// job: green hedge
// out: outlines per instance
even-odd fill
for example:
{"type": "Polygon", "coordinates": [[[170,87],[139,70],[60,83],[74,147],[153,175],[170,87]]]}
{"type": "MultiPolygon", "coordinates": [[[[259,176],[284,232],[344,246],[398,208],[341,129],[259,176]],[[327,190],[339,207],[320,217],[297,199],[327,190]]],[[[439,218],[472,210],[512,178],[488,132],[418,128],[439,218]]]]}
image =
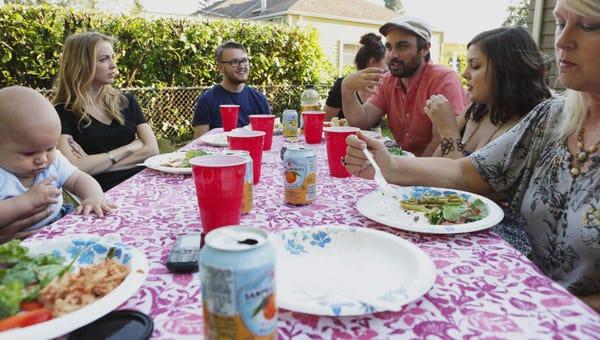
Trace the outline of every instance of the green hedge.
{"type": "Polygon", "coordinates": [[[57,72],[60,52],[65,38],[75,32],[94,30],[116,37],[118,41],[115,51],[118,55],[119,76],[116,81],[116,87],[206,86],[220,81],[214,62],[214,50],[223,40],[234,39],[242,43],[248,48],[252,61],[249,83],[257,85],[323,83],[330,83],[335,72],[319,47],[318,33],[313,29],[302,29],[290,26],[243,21],[221,21],[205,22],[177,19],[165,19],[149,20],[137,17],[78,12],[63,7],[49,6],[28,6],[8,5],[0,8],[0,87],[17,84],[38,88],[50,88],[57,72]]]}

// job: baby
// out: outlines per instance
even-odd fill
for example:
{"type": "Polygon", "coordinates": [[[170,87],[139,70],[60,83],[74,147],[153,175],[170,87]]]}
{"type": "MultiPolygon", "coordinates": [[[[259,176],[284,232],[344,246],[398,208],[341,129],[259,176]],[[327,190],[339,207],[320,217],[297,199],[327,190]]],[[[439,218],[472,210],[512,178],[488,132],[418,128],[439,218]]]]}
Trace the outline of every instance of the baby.
{"type": "Polygon", "coordinates": [[[56,149],[61,131],[61,124],[56,111],[47,99],[37,92],[29,88],[15,86],[0,89],[0,233],[5,237],[21,230],[29,231],[42,227],[60,218],[63,201],[61,188],[65,188],[81,198],[82,202],[76,212],[86,215],[93,211],[99,216],[110,212],[116,206],[106,202],[103,191],[100,186],[92,177],[76,168],[56,149]]]}

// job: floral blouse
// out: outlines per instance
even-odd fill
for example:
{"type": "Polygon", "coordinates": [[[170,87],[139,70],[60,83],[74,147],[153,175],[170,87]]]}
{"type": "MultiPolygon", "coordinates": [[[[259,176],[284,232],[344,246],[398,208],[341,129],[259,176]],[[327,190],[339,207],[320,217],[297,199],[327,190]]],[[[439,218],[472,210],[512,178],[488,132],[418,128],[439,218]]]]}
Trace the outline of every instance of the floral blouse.
{"type": "Polygon", "coordinates": [[[470,156],[472,162],[479,172],[497,192],[503,193],[510,198],[510,208],[523,217],[523,227],[532,244],[532,250],[529,257],[544,273],[576,295],[584,295],[600,293],[600,153],[592,155],[589,170],[574,178],[570,174],[570,154],[564,141],[555,141],[554,132],[562,115],[563,99],[550,99],[540,104],[521,121],[502,136],[470,156]]]}

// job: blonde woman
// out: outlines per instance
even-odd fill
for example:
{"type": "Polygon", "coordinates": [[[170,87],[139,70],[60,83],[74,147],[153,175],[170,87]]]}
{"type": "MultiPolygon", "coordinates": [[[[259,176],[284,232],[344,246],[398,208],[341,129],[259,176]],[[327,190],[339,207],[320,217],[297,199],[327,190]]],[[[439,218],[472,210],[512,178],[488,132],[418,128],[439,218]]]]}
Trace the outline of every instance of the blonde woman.
{"type": "Polygon", "coordinates": [[[345,161],[350,172],[361,177],[373,178],[373,171],[360,149],[367,147],[373,150],[376,160],[389,181],[403,185],[427,185],[460,189],[481,194],[500,193],[510,202],[511,209],[523,217],[523,227],[533,242],[530,258],[545,274],[578,296],[595,310],[600,312],[600,62],[600,2],[596,0],[558,0],[554,13],[557,23],[555,40],[556,58],[559,62],[559,80],[568,89],[566,99],[550,99],[537,106],[515,126],[491,143],[467,157],[455,160],[443,158],[412,158],[390,156],[384,146],[377,141],[361,135],[347,138],[348,148],[345,161]]]}
{"type": "Polygon", "coordinates": [[[158,153],[157,141],[138,104],[132,95],[125,95],[111,86],[117,74],[117,68],[114,57],[113,47],[115,40],[111,37],[95,32],[85,32],[72,35],[65,42],[61,58],[59,72],[55,85],[55,95],[53,101],[61,119],[62,131],[58,147],[65,157],[80,169],[94,177],[106,191],[143,169],[135,165],[158,153]]]}

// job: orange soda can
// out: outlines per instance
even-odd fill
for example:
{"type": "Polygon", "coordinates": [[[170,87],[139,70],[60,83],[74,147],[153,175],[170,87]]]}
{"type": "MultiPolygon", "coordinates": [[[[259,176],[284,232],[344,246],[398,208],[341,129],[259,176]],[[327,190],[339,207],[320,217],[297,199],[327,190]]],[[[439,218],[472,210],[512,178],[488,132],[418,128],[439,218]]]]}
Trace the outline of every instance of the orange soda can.
{"type": "Polygon", "coordinates": [[[317,192],[317,162],[316,155],[313,149],[307,147],[295,146],[288,146],[283,155],[284,175],[284,201],[289,204],[296,205],[306,205],[311,203],[315,200],[317,192]]]}

